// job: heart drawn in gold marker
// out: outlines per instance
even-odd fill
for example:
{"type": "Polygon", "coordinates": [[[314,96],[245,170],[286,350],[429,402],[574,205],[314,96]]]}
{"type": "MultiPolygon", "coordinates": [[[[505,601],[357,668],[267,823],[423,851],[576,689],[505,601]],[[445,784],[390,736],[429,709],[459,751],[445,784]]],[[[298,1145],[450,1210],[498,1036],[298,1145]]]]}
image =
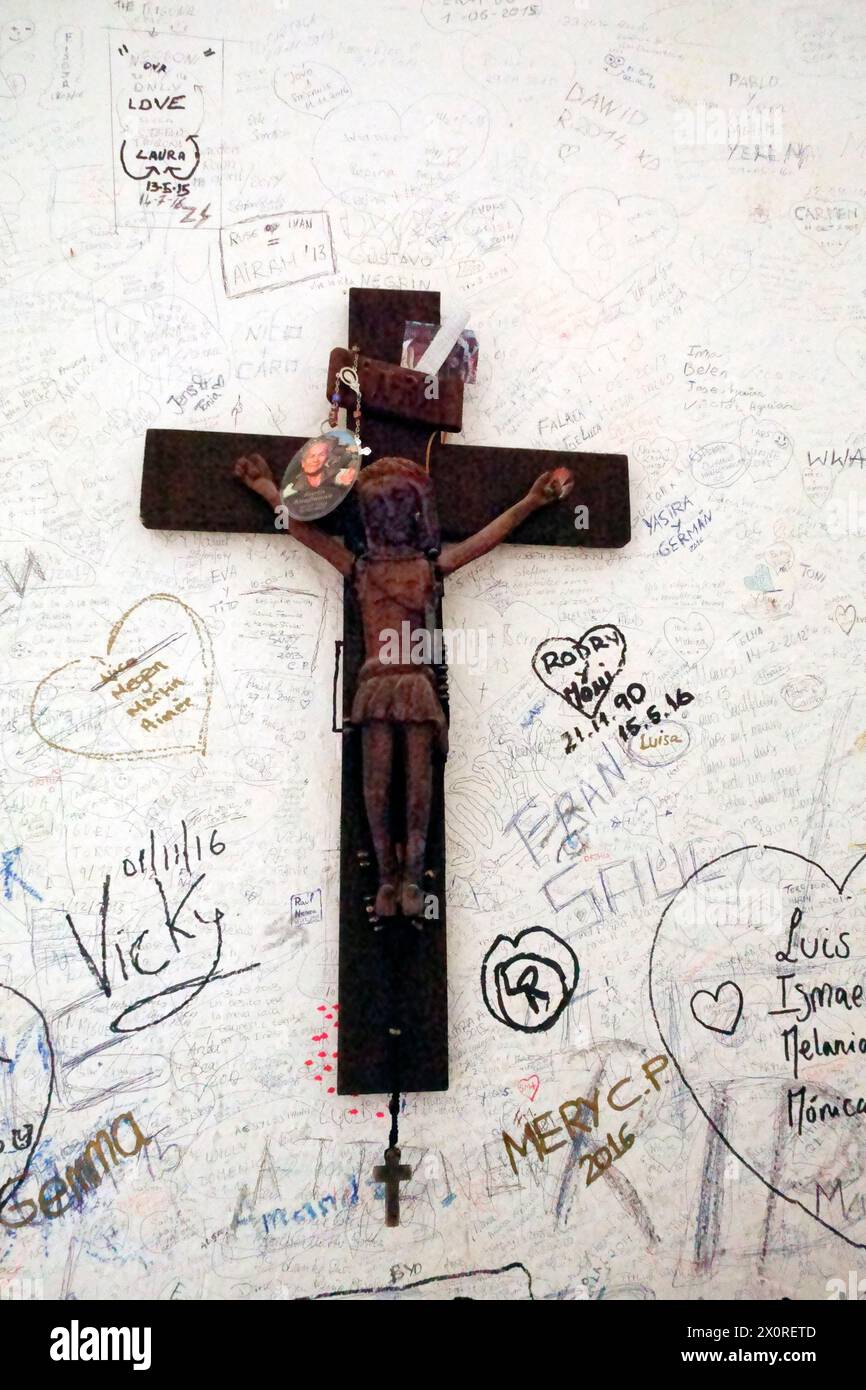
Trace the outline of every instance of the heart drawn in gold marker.
{"type": "Polygon", "coordinates": [[[35,688],[30,711],[32,727],[42,741],[60,751],[95,760],[139,760],[189,752],[205,753],[213,682],[213,655],[209,633],[201,618],[181,600],[169,594],[153,594],[136,602],[111,628],[104,654],[74,659],[45,676],[35,688]]]}

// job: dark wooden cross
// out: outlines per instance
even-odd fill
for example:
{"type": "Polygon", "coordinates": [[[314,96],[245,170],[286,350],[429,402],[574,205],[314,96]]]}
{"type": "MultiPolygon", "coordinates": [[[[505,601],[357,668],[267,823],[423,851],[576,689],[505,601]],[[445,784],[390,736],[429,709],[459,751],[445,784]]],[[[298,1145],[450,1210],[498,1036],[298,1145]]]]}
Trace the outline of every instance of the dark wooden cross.
{"type": "MultiPolygon", "coordinates": [[[[383,456],[401,456],[428,466],[434,482],[443,541],[461,541],[481,528],[525,493],[541,472],[564,465],[575,474],[571,496],[536,512],[509,535],[510,542],[574,547],[620,547],[630,539],[628,465],[625,456],[441,443],[438,431],[460,429],[462,394],[444,375],[431,399],[411,373],[389,374],[375,364],[399,364],[406,322],[440,323],[438,292],[351,289],[349,301],[348,343],[363,353],[361,379],[364,388],[362,442],[371,449],[369,463],[383,456]],[[588,529],[576,528],[574,507],[588,507],[588,529]]],[[[399,943],[385,947],[373,929],[371,919],[375,880],[362,794],[360,736],[348,721],[352,694],[363,655],[361,625],[353,602],[344,603],[343,675],[344,705],[340,729],[343,738],[339,974],[340,1030],[337,1087],[339,1094],[391,1094],[396,1090],[392,1038],[399,1035],[399,1090],[404,1091],[443,1090],[448,1084],[443,764],[436,765],[424,889],[437,898],[439,916],[416,931],[400,924],[399,943]]],[[[261,452],[278,483],[287,464],[306,438],[152,429],[147,434],[141,495],[143,525],[158,529],[275,533],[272,510],[231,476],[238,455],[261,452]]],[[[339,508],[317,524],[355,547],[361,531],[353,492],[339,508]]]]}
{"type": "Polygon", "coordinates": [[[399,1226],[399,1184],[410,1180],[412,1176],[412,1168],[400,1163],[401,1150],[390,1146],[385,1152],[385,1164],[374,1166],[373,1177],[376,1182],[385,1185],[385,1204],[386,1226],[399,1226]]]}

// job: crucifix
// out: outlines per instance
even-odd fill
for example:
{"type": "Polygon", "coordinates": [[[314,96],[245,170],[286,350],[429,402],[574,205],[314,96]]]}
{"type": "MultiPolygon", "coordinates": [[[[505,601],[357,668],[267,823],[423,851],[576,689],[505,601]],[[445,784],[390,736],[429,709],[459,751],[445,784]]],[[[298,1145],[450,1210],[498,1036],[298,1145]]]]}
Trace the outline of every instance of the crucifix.
{"type": "MultiPolygon", "coordinates": [[[[398,366],[406,323],[440,323],[439,293],[351,289],[349,305],[349,346],[332,352],[326,391],[333,404],[350,408],[363,399],[362,442],[368,452],[354,487],[336,509],[313,523],[290,521],[289,530],[344,574],[346,596],[342,647],[343,707],[338,729],[343,741],[339,966],[340,1038],[337,1084],[339,1094],[389,1094],[392,1123],[385,1167],[376,1169],[377,1181],[385,1181],[387,1222],[398,1223],[399,1185],[411,1175],[399,1161],[397,1126],[401,1092],[448,1089],[444,807],[443,774],[448,714],[446,665],[384,669],[376,646],[384,628],[398,627],[403,612],[441,630],[441,583],[444,576],[504,541],[562,546],[620,547],[631,537],[627,461],[625,456],[442,443],[442,435],[462,428],[463,381],[446,375],[429,376],[398,366]],[[341,372],[354,361],[358,391],[341,384],[341,372]],[[580,504],[589,525],[577,524],[574,503],[580,504]],[[423,908],[429,898],[436,910],[429,919],[423,908]]],[[[141,497],[141,519],[149,528],[273,533],[285,466],[306,442],[305,438],[154,430],[147,433],[141,497]]]]}
{"type": "Polygon", "coordinates": [[[400,1152],[398,1148],[389,1147],[385,1152],[385,1164],[374,1166],[373,1175],[375,1181],[385,1185],[385,1209],[387,1226],[399,1226],[399,1183],[410,1181],[412,1174],[411,1166],[400,1164],[400,1152]]]}

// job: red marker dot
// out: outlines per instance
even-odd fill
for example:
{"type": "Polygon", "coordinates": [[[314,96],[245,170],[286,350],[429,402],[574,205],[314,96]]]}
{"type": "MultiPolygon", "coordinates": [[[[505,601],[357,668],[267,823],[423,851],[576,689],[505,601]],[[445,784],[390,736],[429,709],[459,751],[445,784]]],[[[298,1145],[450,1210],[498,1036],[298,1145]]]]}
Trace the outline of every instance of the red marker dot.
{"type": "Polygon", "coordinates": [[[335,1058],[337,1058],[338,1054],[336,1051],[332,1053],[332,1057],[335,1058]]]}
{"type": "Polygon", "coordinates": [[[307,1059],[304,1064],[306,1066],[311,1066],[313,1065],[312,1060],[313,1059],[307,1059]]]}
{"type": "Polygon", "coordinates": [[[325,1057],[327,1055],[325,1051],[319,1051],[317,1055],[321,1058],[325,1057]]]}
{"type": "Polygon", "coordinates": [[[327,1072],[331,1072],[334,1068],[329,1064],[325,1064],[324,1068],[323,1066],[323,1071],[327,1072]]]}
{"type": "Polygon", "coordinates": [[[332,1086],[327,1088],[328,1093],[334,1093],[336,1088],[332,1086]]]}
{"type": "Polygon", "coordinates": [[[353,1108],[347,1112],[351,1115],[355,1115],[359,1113],[358,1110],[353,1108]]]}
{"type": "Polygon", "coordinates": [[[317,1011],[321,1012],[325,1012],[327,1006],[323,1005],[320,1006],[319,1005],[317,1011]]]}
{"type": "Polygon", "coordinates": [[[326,1014],[326,1019],[330,1020],[334,1017],[333,1016],[332,1014],[326,1014]]]}
{"type": "Polygon", "coordinates": [[[322,1076],[317,1074],[314,1078],[315,1081],[321,1082],[322,1080],[322,1076]]]}
{"type": "Polygon", "coordinates": [[[376,1117],[379,1118],[384,1118],[384,1112],[376,1112],[376,1117]]]}

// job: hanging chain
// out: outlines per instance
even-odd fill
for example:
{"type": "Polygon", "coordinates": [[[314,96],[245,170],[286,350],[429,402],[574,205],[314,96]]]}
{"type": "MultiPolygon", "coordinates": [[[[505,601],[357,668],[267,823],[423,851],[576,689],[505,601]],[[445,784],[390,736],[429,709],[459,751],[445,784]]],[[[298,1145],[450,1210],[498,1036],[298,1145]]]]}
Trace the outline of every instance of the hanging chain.
{"type": "MultiPolygon", "coordinates": [[[[353,365],[344,367],[338,371],[331,400],[327,426],[332,430],[337,426],[340,403],[340,384],[348,386],[355,396],[355,403],[353,415],[354,429],[354,445],[359,458],[370,453],[370,449],[362,447],[360,434],[362,413],[361,408],[361,391],[359,373],[359,349],[357,346],[350,349],[353,353],[353,365]]],[[[324,421],[320,429],[324,432],[324,421]]]]}
{"type": "Polygon", "coordinates": [[[371,451],[362,447],[360,431],[362,414],[361,409],[361,391],[359,373],[359,347],[352,347],[354,360],[353,365],[341,368],[337,374],[334,391],[331,398],[331,406],[329,416],[329,424],[332,429],[336,426],[340,399],[340,384],[348,386],[355,396],[355,405],[353,415],[355,448],[360,458],[371,451]]]}

